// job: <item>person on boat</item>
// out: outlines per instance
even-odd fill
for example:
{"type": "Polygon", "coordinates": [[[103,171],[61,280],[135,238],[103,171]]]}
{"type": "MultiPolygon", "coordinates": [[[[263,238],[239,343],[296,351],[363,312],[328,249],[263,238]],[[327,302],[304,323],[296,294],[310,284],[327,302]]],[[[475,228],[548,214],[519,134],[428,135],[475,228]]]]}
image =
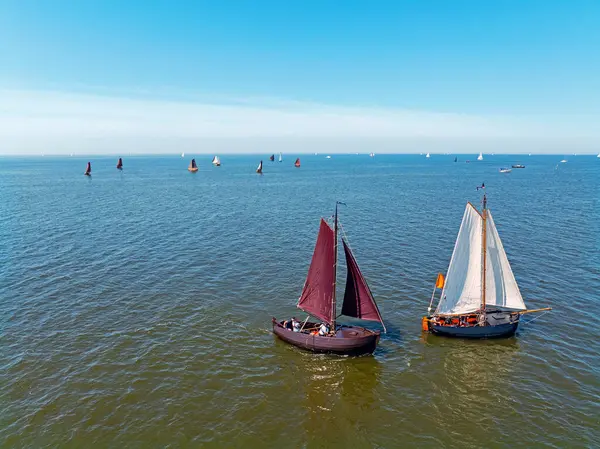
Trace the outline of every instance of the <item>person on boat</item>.
{"type": "Polygon", "coordinates": [[[293,331],[296,332],[300,332],[301,328],[301,324],[299,321],[298,322],[294,316],[292,319],[292,323],[293,331]]]}
{"type": "Polygon", "coordinates": [[[283,323],[283,327],[288,330],[293,330],[292,322],[291,318],[290,320],[285,320],[283,323]]]}
{"type": "Polygon", "coordinates": [[[325,323],[321,323],[318,335],[321,336],[326,336],[328,335],[330,330],[329,326],[325,323]]]}

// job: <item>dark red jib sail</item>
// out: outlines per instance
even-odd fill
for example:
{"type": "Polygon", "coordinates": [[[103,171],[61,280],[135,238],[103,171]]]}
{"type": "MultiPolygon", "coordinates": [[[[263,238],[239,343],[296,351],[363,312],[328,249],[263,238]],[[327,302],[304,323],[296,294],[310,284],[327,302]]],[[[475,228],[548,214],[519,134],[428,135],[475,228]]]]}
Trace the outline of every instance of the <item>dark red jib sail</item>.
{"type": "Polygon", "coordinates": [[[342,239],[346,258],[347,268],[347,278],[342,310],[342,314],[348,316],[365,320],[378,321],[383,325],[383,321],[371,292],[346,241],[342,239]]]}
{"type": "Polygon", "coordinates": [[[320,228],[311,263],[302,293],[298,303],[298,307],[308,313],[330,324],[331,324],[334,312],[332,309],[332,299],[334,290],[335,274],[335,270],[334,266],[335,262],[335,237],[334,232],[325,220],[321,219],[320,228]]]}

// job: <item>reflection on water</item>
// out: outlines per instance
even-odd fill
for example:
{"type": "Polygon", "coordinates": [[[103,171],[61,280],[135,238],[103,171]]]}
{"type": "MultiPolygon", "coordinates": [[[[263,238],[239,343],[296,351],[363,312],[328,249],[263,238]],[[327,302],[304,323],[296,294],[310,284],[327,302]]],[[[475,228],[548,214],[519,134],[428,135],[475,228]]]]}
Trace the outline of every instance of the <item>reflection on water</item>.
{"type": "Polygon", "coordinates": [[[303,384],[306,419],[304,423],[306,441],[315,447],[320,443],[335,440],[336,446],[368,444],[367,434],[359,431],[363,428],[369,428],[371,417],[369,413],[377,399],[377,389],[381,373],[381,364],[373,356],[354,357],[320,356],[306,355],[304,364],[305,376],[303,384]]]}

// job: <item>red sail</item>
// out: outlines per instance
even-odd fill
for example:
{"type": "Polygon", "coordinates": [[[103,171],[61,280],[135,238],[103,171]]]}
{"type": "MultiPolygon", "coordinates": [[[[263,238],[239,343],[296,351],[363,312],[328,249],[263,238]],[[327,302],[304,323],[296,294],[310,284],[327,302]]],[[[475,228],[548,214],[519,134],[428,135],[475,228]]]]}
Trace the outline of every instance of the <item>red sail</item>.
{"type": "Polygon", "coordinates": [[[346,258],[347,268],[347,278],[342,310],[342,314],[348,316],[366,320],[383,322],[377,306],[370,290],[346,241],[342,239],[346,258]]]}
{"type": "Polygon", "coordinates": [[[300,167],[300,160],[301,159],[297,158],[294,165],[296,166],[294,167],[300,167]]]}
{"type": "Polygon", "coordinates": [[[332,299],[334,291],[335,273],[335,237],[334,232],[325,220],[321,219],[320,228],[311,263],[302,293],[298,303],[298,307],[308,313],[328,323],[331,323],[335,311],[332,310],[332,299]]]}

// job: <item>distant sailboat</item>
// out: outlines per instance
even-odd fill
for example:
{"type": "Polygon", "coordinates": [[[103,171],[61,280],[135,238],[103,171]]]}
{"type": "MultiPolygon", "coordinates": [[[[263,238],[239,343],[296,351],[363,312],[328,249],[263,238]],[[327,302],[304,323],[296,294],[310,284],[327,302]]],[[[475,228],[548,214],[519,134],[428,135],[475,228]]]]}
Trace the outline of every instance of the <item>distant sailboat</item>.
{"type": "Polygon", "coordinates": [[[458,161],[457,157],[455,157],[454,162],[457,162],[458,161]]]}
{"type": "Polygon", "coordinates": [[[195,159],[192,159],[188,168],[189,171],[194,173],[198,171],[198,167],[197,167],[195,159]]]}
{"type": "Polygon", "coordinates": [[[119,158],[118,161],[116,168],[120,170],[124,169],[123,168],[122,158],[119,158]]]}
{"type": "Polygon", "coordinates": [[[500,168],[500,173],[509,173],[513,170],[512,169],[508,168],[500,168]]]}
{"type": "Polygon", "coordinates": [[[301,166],[300,163],[300,158],[297,158],[294,164],[294,166],[299,168],[301,166]]]}
{"type": "Polygon", "coordinates": [[[281,152],[279,153],[278,162],[282,162],[282,154],[281,152]]]}
{"type": "Polygon", "coordinates": [[[425,157],[428,158],[430,158],[430,153],[428,152],[425,157]]]}
{"type": "Polygon", "coordinates": [[[256,170],[256,173],[261,174],[262,174],[263,166],[263,164],[262,160],[261,160],[256,170]]]}
{"type": "Polygon", "coordinates": [[[422,318],[423,330],[441,335],[468,338],[482,338],[505,337],[513,335],[516,331],[522,314],[551,309],[527,310],[498,233],[484,194],[482,212],[478,211],[471,203],[467,204],[446,277],[439,273],[427,313],[431,313],[436,288],[441,288],[442,292],[435,313],[422,318]]]}
{"type": "Polygon", "coordinates": [[[568,160],[564,159],[559,162],[563,163],[567,163],[567,161],[568,160]]]}
{"type": "Polygon", "coordinates": [[[182,159],[183,158],[185,157],[185,153],[183,151],[181,154],[182,159]]]}
{"type": "Polygon", "coordinates": [[[326,159],[331,159],[331,157],[332,156],[328,155],[327,154],[326,159]]]}
{"type": "Polygon", "coordinates": [[[275,156],[273,153],[269,158],[270,161],[274,161],[275,160],[275,156]]]}
{"type": "Polygon", "coordinates": [[[374,152],[372,152],[368,155],[371,157],[374,157],[375,156],[374,152]]]}
{"type": "Polygon", "coordinates": [[[600,152],[597,156],[597,158],[600,158],[600,152]]]}
{"type": "MultiPolygon", "coordinates": [[[[337,206],[341,203],[336,203],[336,210],[334,218],[333,227],[322,218],[316,243],[308,273],[297,307],[322,322],[322,327],[316,322],[309,322],[308,316],[300,328],[300,323],[292,323],[297,325],[295,332],[291,322],[272,320],[273,333],[285,342],[316,353],[332,353],[346,355],[356,355],[374,353],[380,338],[380,332],[357,326],[339,325],[336,320],[338,315],[336,299],[338,236],[338,219],[337,206]]],[[[385,330],[382,318],[369,287],[345,238],[342,239],[347,269],[347,277],[341,315],[367,320],[380,322],[385,330]]]]}
{"type": "Polygon", "coordinates": [[[479,161],[483,160],[483,156],[481,151],[479,155],[477,158],[478,162],[479,161]]]}
{"type": "Polygon", "coordinates": [[[91,163],[89,162],[88,161],[87,165],[84,175],[89,176],[91,176],[92,169],[91,168],[91,163]]]}
{"type": "Polygon", "coordinates": [[[212,164],[215,166],[219,167],[221,164],[219,157],[215,155],[212,161],[212,164]]]}

